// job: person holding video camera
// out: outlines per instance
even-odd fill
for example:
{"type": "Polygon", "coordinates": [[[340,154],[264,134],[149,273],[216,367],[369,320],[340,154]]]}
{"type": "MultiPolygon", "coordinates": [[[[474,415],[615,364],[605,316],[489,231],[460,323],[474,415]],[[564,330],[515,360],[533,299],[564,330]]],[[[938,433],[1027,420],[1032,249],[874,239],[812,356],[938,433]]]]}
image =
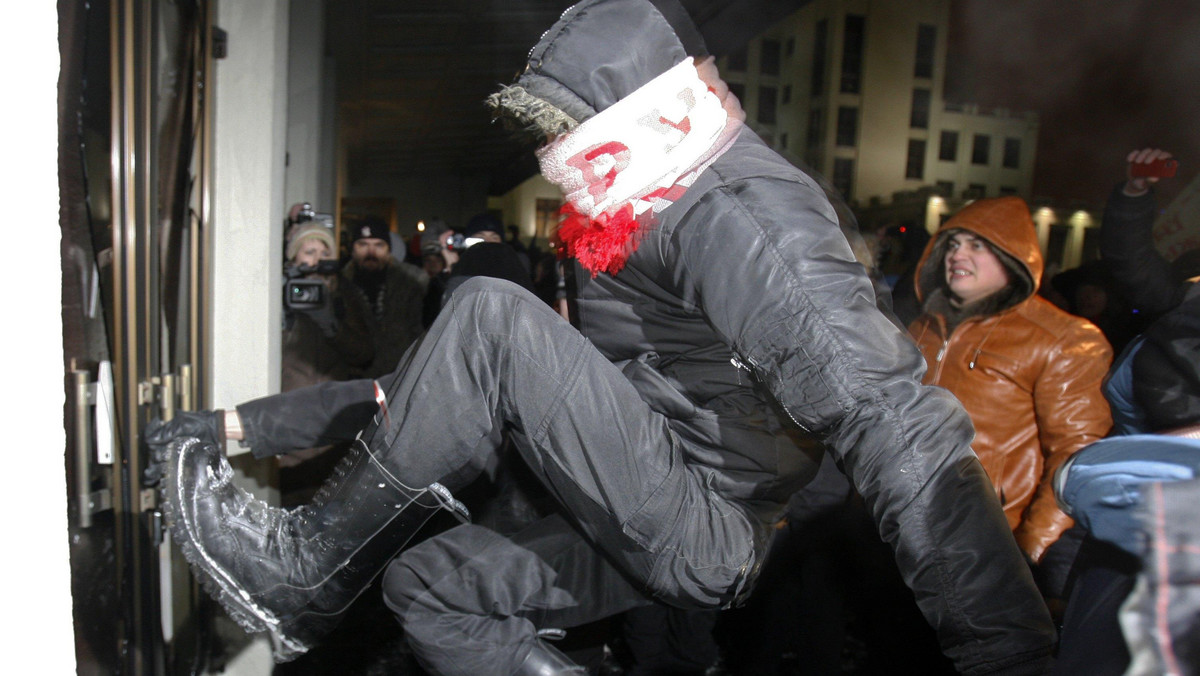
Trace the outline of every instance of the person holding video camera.
{"type": "MultiPolygon", "coordinates": [[[[347,380],[359,377],[372,361],[374,350],[367,324],[368,308],[359,294],[346,293],[348,285],[339,279],[332,229],[324,223],[310,218],[294,223],[289,230],[286,249],[283,326],[281,346],[281,390],[286,392],[325,382],[347,380]]],[[[322,445],[279,457],[279,482],[282,504],[289,506],[306,502],[321,484],[322,480],[345,452],[346,444],[322,445]]]]}
{"type": "Polygon", "coordinates": [[[282,391],[334,380],[343,380],[360,376],[372,361],[374,353],[367,322],[368,308],[360,295],[348,293],[340,283],[332,231],[321,222],[311,220],[293,225],[286,247],[284,328],[282,343],[282,391]]]}

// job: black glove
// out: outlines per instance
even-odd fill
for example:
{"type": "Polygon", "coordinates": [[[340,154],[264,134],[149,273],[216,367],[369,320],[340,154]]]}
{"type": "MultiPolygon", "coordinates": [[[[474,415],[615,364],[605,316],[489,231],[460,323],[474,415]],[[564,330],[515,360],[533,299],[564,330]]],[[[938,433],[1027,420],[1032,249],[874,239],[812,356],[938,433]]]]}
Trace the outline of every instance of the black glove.
{"type": "Polygon", "coordinates": [[[143,476],[143,483],[148,486],[156,485],[162,479],[167,458],[167,449],[172,441],[185,437],[194,437],[204,443],[221,445],[225,442],[224,410],[213,411],[179,411],[170,421],[164,422],[155,416],[146,426],[143,432],[143,439],[151,452],[149,461],[143,476]]]}

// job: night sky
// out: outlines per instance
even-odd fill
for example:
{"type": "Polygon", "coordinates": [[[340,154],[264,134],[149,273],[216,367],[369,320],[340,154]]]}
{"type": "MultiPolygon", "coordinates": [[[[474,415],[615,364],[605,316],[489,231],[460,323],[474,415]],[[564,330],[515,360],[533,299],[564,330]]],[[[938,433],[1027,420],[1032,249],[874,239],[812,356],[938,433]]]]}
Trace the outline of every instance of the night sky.
{"type": "Polygon", "coordinates": [[[1111,187],[1124,176],[1124,157],[1131,149],[1152,146],[1169,150],[1181,161],[1178,178],[1160,183],[1160,207],[1197,175],[1200,168],[1200,0],[956,0],[950,29],[951,56],[946,88],[948,100],[1039,112],[1040,123],[1033,196],[1102,203],[1111,187]]]}

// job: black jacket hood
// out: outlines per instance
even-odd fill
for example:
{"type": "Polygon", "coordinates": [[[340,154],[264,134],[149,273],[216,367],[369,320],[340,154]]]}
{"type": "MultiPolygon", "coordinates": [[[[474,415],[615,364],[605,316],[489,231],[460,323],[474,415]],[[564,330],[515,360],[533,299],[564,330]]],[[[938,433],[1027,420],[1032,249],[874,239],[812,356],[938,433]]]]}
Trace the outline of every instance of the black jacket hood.
{"type": "Polygon", "coordinates": [[[706,55],[702,40],[687,14],[675,0],[585,0],[570,7],[531,50],[526,69],[515,83],[534,97],[552,105],[581,123],[620,100],[689,56],[706,55]]]}

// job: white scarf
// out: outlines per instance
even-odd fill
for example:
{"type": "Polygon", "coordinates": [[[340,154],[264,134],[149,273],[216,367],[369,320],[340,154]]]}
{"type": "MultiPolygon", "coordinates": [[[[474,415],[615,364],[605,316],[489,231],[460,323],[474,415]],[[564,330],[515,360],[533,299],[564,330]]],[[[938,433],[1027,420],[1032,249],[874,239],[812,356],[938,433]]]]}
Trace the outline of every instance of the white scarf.
{"type": "Polygon", "coordinates": [[[637,245],[640,229],[653,224],[653,216],[677,200],[699,175],[733,144],[744,117],[738,104],[718,77],[710,59],[700,65],[702,80],[690,57],[537,152],[543,176],[561,188],[568,203],[563,213],[583,215],[588,221],[560,231],[570,250],[594,275],[601,270],[616,274],[637,245]]]}

